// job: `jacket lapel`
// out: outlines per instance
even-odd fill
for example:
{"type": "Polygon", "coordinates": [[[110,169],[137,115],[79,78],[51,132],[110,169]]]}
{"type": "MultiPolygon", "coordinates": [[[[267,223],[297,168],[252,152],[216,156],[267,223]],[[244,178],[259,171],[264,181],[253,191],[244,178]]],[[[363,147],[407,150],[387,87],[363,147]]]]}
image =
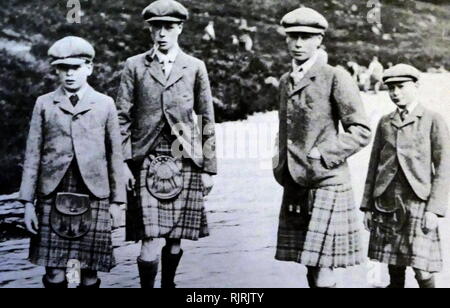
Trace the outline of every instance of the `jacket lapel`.
{"type": "Polygon", "coordinates": [[[166,84],[166,88],[170,87],[172,85],[182,78],[184,74],[184,69],[188,66],[187,62],[187,56],[180,50],[173,64],[172,69],[169,76],[166,84]]]}
{"type": "MultiPolygon", "coordinates": [[[[290,98],[292,96],[303,89],[311,84],[317,75],[320,71],[320,69],[321,65],[316,62],[300,81],[296,84],[292,85],[292,81],[290,81],[290,88],[291,90],[289,94],[290,98]]],[[[290,75],[289,78],[291,79],[290,75]]],[[[291,72],[292,74],[292,69],[291,72]]]]}
{"type": "Polygon", "coordinates": [[[397,109],[390,117],[391,119],[391,123],[394,127],[399,128],[401,128],[403,124],[399,113],[397,109]]]}
{"type": "Polygon", "coordinates": [[[93,95],[94,91],[92,87],[88,85],[85,93],[82,98],[75,107],[74,109],[74,113],[77,114],[85,113],[92,109],[92,105],[96,102],[93,99],[93,95]]]}
{"type": "Polygon", "coordinates": [[[70,114],[74,114],[74,108],[68,97],[66,96],[62,87],[60,87],[55,91],[54,98],[54,103],[57,104],[60,109],[70,114]]]}
{"type": "Polygon", "coordinates": [[[148,70],[151,76],[162,85],[165,86],[167,82],[167,81],[162,70],[161,66],[159,62],[155,60],[154,50],[152,49],[146,54],[145,59],[145,64],[148,68],[148,70]]]}
{"type": "Polygon", "coordinates": [[[405,121],[402,121],[399,112],[397,111],[392,115],[391,116],[391,121],[392,125],[398,128],[402,128],[411,124],[415,123],[417,119],[422,117],[424,112],[423,106],[420,105],[422,104],[418,104],[411,114],[410,114],[406,117],[405,121]]]}
{"type": "Polygon", "coordinates": [[[414,123],[417,119],[422,117],[424,112],[424,111],[423,107],[419,104],[418,104],[411,114],[407,116],[404,122],[403,123],[403,127],[414,123]]]}

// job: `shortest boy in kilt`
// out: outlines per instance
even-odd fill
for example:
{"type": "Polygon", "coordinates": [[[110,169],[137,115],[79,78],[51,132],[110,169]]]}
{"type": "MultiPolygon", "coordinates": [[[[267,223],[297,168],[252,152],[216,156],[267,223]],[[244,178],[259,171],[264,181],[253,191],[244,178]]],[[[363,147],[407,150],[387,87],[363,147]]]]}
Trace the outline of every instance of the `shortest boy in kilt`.
{"type": "Polygon", "coordinates": [[[89,86],[86,79],[92,74],[95,49],[84,39],[77,37],[67,37],[58,41],[50,48],[48,53],[53,59],[52,65],[55,69],[60,81],[60,86],[54,91],[38,98],[32,116],[27,144],[19,199],[25,203],[25,225],[32,235],[29,258],[32,263],[46,267],[43,283],[46,288],[67,288],[68,284],[65,274],[66,267],[75,260],[79,262],[81,270],[81,281],[80,288],[99,288],[100,282],[96,271],[109,272],[114,265],[114,261],[111,234],[112,227],[111,214],[116,222],[120,216],[120,206],[126,202],[126,194],[123,176],[123,161],[120,131],[116,108],[113,99],[98,92],[89,86]]]}
{"type": "Polygon", "coordinates": [[[391,282],[388,288],[404,288],[406,267],[410,266],[414,269],[420,288],[434,288],[435,284],[433,274],[442,270],[442,255],[438,225],[438,217],[444,217],[447,207],[450,182],[450,140],[447,125],[440,115],[424,108],[418,97],[418,83],[420,72],[410,65],[399,64],[385,71],[383,78],[384,83],[388,86],[391,99],[397,106],[397,110],[381,118],[378,126],[372,152],[361,210],[365,212],[365,226],[371,233],[369,247],[369,258],[389,265],[389,271],[391,282]]]}

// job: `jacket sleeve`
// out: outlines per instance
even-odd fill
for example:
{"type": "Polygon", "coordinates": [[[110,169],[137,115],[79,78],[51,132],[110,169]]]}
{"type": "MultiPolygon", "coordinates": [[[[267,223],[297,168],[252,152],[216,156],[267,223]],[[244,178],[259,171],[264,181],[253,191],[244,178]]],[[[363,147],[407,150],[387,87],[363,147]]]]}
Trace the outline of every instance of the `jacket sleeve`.
{"type": "Polygon", "coordinates": [[[325,140],[317,146],[321,154],[327,168],[331,169],[345,162],[347,158],[358,152],[370,142],[371,132],[368,120],[365,113],[360,95],[359,90],[351,75],[342,69],[336,69],[334,77],[331,98],[336,113],[343,127],[344,132],[340,133],[335,144],[330,144],[330,140],[325,140]]]}
{"type": "Polygon", "coordinates": [[[435,214],[441,217],[444,217],[446,213],[449,199],[450,179],[450,137],[448,129],[444,119],[439,115],[436,114],[433,122],[431,134],[431,145],[432,161],[435,172],[433,177],[431,191],[426,210],[435,214]]]}
{"type": "Polygon", "coordinates": [[[132,125],[131,111],[134,105],[135,81],[133,70],[129,59],[125,64],[124,68],[122,72],[121,79],[116,102],[120,127],[120,131],[122,136],[122,141],[123,157],[125,161],[132,159],[131,134],[131,123],[132,125]]]}
{"type": "Polygon", "coordinates": [[[109,179],[111,194],[111,202],[120,203],[126,203],[126,190],[124,180],[124,170],[120,128],[116,108],[112,99],[110,100],[106,129],[106,143],[108,166],[109,179]]]}
{"type": "Polygon", "coordinates": [[[360,206],[361,211],[370,211],[374,209],[374,192],[377,173],[379,162],[380,156],[380,152],[382,148],[382,128],[383,117],[379,123],[377,128],[375,137],[371,153],[370,160],[368,168],[367,175],[363,197],[361,207],[360,206]]]}
{"type": "Polygon", "coordinates": [[[34,107],[27,140],[25,156],[23,167],[22,179],[19,196],[18,200],[25,202],[34,202],[39,174],[43,136],[43,104],[39,98],[34,107]]]}
{"type": "Polygon", "coordinates": [[[203,171],[210,174],[217,174],[216,144],[215,129],[215,119],[213,101],[209,79],[206,67],[203,61],[201,62],[197,73],[195,87],[195,103],[194,110],[201,120],[202,130],[203,159],[204,161],[203,171]]]}

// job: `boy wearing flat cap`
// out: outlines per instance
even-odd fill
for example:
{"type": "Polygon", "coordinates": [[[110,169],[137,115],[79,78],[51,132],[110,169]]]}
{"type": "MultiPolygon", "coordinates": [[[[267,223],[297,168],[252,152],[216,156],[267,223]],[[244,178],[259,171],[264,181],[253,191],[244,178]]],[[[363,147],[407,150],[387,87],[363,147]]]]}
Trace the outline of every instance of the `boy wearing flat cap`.
{"type": "Polygon", "coordinates": [[[279,221],[278,238],[276,259],[282,261],[293,261],[307,266],[308,270],[307,278],[311,288],[319,287],[327,288],[336,286],[334,269],[359,264],[363,259],[360,241],[360,231],[351,183],[347,159],[369,143],[371,134],[357,85],[346,71],[333,67],[318,59],[318,51],[328,26],[327,20],[318,12],[309,8],[299,8],[284,16],[280,24],[285,28],[288,51],[292,58],[291,70],[281,77],[279,97],[279,127],[278,154],[274,161],[274,174],[277,181],[284,187],[284,191],[279,221]],[[340,133],[340,124],[343,129],[340,133]]]}
{"type": "Polygon", "coordinates": [[[97,278],[97,271],[109,272],[114,265],[114,260],[111,233],[112,228],[111,215],[118,221],[121,206],[126,200],[125,184],[123,180],[123,163],[120,130],[116,109],[113,99],[98,92],[89,86],[87,79],[92,73],[93,68],[92,64],[95,54],[94,48],[84,39],[77,37],[66,37],[56,42],[48,51],[49,56],[53,58],[52,66],[56,69],[60,82],[58,89],[37,99],[32,116],[27,144],[19,199],[25,203],[25,225],[33,235],[30,246],[30,261],[35,264],[47,267],[43,280],[44,286],[48,288],[67,288],[68,284],[65,275],[66,267],[75,260],[81,265],[81,281],[80,288],[98,288],[101,280],[97,278]]]}
{"type": "Polygon", "coordinates": [[[419,70],[409,65],[399,64],[385,71],[383,81],[389,88],[389,94],[397,109],[380,120],[375,137],[361,210],[365,212],[365,226],[371,232],[369,248],[369,258],[389,265],[390,283],[389,288],[404,288],[406,267],[413,267],[420,288],[434,288],[434,279],[433,274],[442,270],[442,255],[438,225],[438,217],[444,217],[446,212],[450,182],[450,140],[447,125],[440,115],[424,108],[418,97],[419,70]]]}
{"type": "Polygon", "coordinates": [[[149,24],[154,46],[150,51],[130,58],[126,61],[118,94],[117,104],[122,132],[128,187],[127,240],[142,241],[142,249],[137,261],[142,288],[153,288],[159,261],[159,239],[164,237],[166,244],[161,253],[161,288],[175,288],[174,278],[182,255],[181,239],[196,240],[209,235],[203,197],[208,194],[213,187],[212,176],[217,173],[215,147],[214,113],[210,85],[205,64],[200,60],[188,55],[181,50],[178,44],[178,38],[183,29],[183,23],[188,17],[188,11],[183,5],[175,1],[159,1],[152,2],[143,12],[143,17],[149,24]]]}

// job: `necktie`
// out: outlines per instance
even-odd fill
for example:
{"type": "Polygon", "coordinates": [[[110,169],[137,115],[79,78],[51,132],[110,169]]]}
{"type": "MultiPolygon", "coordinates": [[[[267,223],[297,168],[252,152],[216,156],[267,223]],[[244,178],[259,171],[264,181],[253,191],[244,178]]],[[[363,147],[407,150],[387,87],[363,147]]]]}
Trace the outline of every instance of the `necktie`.
{"type": "Polygon", "coordinates": [[[405,120],[408,114],[409,113],[407,109],[405,109],[400,112],[400,116],[402,120],[402,121],[406,121],[405,120]]]}
{"type": "Polygon", "coordinates": [[[74,94],[76,95],[71,95],[69,98],[70,101],[74,107],[76,106],[79,101],[79,99],[78,95],[74,94]]]}
{"type": "Polygon", "coordinates": [[[298,83],[303,79],[305,74],[303,73],[303,69],[300,69],[299,71],[291,73],[291,75],[290,75],[294,84],[294,85],[298,83]]]}

